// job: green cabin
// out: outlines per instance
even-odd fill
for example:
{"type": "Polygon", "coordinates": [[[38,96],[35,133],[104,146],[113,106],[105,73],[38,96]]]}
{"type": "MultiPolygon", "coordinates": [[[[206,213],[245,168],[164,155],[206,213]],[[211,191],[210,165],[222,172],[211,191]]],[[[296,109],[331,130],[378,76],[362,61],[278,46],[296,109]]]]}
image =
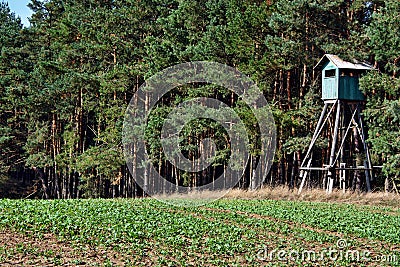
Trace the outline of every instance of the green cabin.
{"type": "Polygon", "coordinates": [[[359,77],[368,70],[374,69],[369,63],[362,63],[358,62],[354,63],[348,62],[341,59],[336,55],[327,54],[323,56],[314,69],[322,70],[322,99],[324,100],[337,100],[336,99],[352,101],[364,101],[365,99],[364,95],[359,89],[359,77]]]}

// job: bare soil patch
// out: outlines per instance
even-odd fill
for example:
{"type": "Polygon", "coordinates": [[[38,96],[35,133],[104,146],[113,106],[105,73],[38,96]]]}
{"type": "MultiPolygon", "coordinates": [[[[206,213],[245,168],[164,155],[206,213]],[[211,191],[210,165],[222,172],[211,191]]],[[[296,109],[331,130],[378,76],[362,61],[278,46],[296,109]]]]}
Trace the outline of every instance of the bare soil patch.
{"type": "Polygon", "coordinates": [[[114,264],[118,266],[123,266],[124,262],[119,259],[124,258],[113,250],[97,247],[91,247],[84,245],[79,245],[68,242],[58,240],[53,234],[44,234],[42,238],[35,237],[7,230],[0,230],[0,266],[101,266],[107,263],[114,264]]]}

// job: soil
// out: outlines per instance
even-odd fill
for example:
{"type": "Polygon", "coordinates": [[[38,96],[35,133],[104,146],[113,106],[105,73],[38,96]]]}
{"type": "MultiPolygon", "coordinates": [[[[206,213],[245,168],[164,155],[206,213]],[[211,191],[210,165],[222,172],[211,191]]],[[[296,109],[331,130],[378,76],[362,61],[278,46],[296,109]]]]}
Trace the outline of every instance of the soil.
{"type": "Polygon", "coordinates": [[[86,245],[79,244],[79,245],[64,241],[60,241],[52,234],[46,234],[40,237],[29,236],[3,229],[0,233],[0,266],[103,266],[107,264],[115,266],[122,266],[125,264],[120,260],[126,258],[111,249],[97,247],[90,247],[86,245]]]}

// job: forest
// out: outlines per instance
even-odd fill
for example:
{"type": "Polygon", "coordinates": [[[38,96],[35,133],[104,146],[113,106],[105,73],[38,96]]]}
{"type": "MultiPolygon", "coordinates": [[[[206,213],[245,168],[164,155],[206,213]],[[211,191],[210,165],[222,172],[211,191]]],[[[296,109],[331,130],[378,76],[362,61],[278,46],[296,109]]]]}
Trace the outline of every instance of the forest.
{"type": "MultiPolygon", "coordinates": [[[[275,121],[276,129],[276,151],[271,170],[263,183],[270,186],[282,185],[297,189],[299,185],[299,166],[309,144],[323,104],[321,97],[321,72],[313,67],[325,53],[335,54],[346,60],[355,59],[371,63],[376,68],[360,78],[360,86],[366,97],[363,113],[373,164],[382,168],[377,171],[372,190],[397,190],[400,185],[400,6],[399,0],[293,0],[201,0],[197,1],[175,0],[31,0],[29,7],[33,12],[29,26],[23,26],[19,17],[11,12],[7,4],[0,2],[0,181],[13,181],[27,189],[18,197],[54,198],[137,197],[145,195],[129,171],[123,154],[122,131],[125,111],[132,97],[146,79],[166,68],[183,62],[202,61],[217,62],[237,69],[255,82],[267,100],[275,121]]],[[[226,131],[214,121],[205,119],[189,122],[182,131],[181,146],[184,155],[191,160],[199,157],[199,139],[212,138],[218,146],[212,166],[204,173],[189,173],[174,168],[166,159],[159,142],[160,127],[173,106],[195,97],[210,97],[224,102],[236,112],[246,127],[250,140],[257,140],[258,133],[254,115],[244,103],[228,90],[211,84],[191,84],[177,87],[163,98],[154,108],[146,126],[147,148],[153,165],[161,175],[182,186],[193,187],[210,181],[224,170],[231,155],[226,131]]],[[[249,145],[250,161],[236,187],[248,189],[254,165],[259,157],[259,148],[256,141],[249,145]]],[[[318,140],[319,158],[326,159],[328,132],[318,140]]],[[[365,185],[350,178],[348,188],[355,190],[364,190],[365,185]]],[[[318,179],[310,182],[308,187],[322,187],[318,179]]]]}

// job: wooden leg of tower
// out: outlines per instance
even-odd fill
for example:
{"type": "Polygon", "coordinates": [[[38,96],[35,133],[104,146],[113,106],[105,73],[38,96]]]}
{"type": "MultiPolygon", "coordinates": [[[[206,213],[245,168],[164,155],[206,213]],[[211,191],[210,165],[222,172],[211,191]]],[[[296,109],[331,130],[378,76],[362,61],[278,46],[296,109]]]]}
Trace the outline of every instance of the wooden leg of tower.
{"type": "Polygon", "coordinates": [[[367,170],[370,169],[370,165],[367,160],[364,160],[365,176],[366,180],[366,184],[367,192],[370,192],[371,191],[370,178],[370,171],[372,172],[372,170],[371,170],[367,170]]]}
{"type": "Polygon", "coordinates": [[[365,172],[366,182],[367,192],[371,192],[371,188],[370,181],[373,180],[373,176],[371,160],[369,151],[366,141],[363,123],[359,106],[357,106],[358,112],[358,121],[360,126],[360,130],[361,140],[363,144],[364,152],[366,156],[366,159],[364,163],[365,168],[365,172]]]}
{"type": "Polygon", "coordinates": [[[345,193],[346,189],[346,170],[344,169],[346,166],[346,164],[344,163],[340,163],[340,183],[342,190],[343,193],[345,193]]]}
{"type": "MultiPolygon", "coordinates": [[[[301,170],[300,175],[300,177],[302,180],[301,184],[298,191],[298,194],[301,194],[303,188],[305,184],[306,178],[309,172],[309,170],[307,169],[305,170],[301,170]]],[[[307,164],[307,168],[310,168],[311,163],[312,159],[311,156],[307,164]]]]}
{"type": "MultiPolygon", "coordinates": [[[[304,165],[308,158],[309,158],[309,160],[307,164],[307,168],[309,168],[311,164],[312,157],[310,155],[312,149],[321,131],[320,129],[324,126],[324,119],[329,103],[325,102],[324,107],[319,119],[315,130],[309,147],[307,151],[306,155],[303,160],[300,167],[302,168],[306,167],[304,165]]],[[[308,174],[309,170],[307,169],[308,170],[301,169],[300,174],[301,183],[298,192],[298,194],[300,194],[304,186],[306,178],[308,174]]]]}
{"type": "Polygon", "coordinates": [[[332,172],[329,171],[328,173],[328,177],[330,177],[330,179],[328,181],[327,193],[330,194],[332,193],[333,189],[333,184],[334,180],[332,176],[333,176],[332,172]]]}
{"type": "MultiPolygon", "coordinates": [[[[336,115],[335,119],[334,132],[332,140],[331,150],[330,152],[329,167],[331,168],[335,159],[335,153],[338,136],[339,127],[341,112],[341,101],[339,100],[337,104],[336,115]]],[[[335,174],[330,169],[328,172],[328,182],[326,190],[329,195],[332,192],[333,188],[334,176],[335,174]]]]}

